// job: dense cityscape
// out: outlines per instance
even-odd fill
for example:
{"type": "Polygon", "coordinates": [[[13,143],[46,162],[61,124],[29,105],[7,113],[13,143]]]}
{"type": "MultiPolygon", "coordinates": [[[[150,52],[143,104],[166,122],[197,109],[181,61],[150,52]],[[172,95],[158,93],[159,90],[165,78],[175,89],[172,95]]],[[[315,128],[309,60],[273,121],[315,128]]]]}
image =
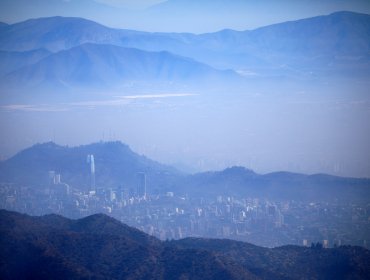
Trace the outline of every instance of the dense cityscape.
{"type": "Polygon", "coordinates": [[[9,183],[1,183],[0,188],[0,208],[35,215],[41,215],[53,213],[76,219],[96,213],[104,213],[163,240],[181,239],[187,237],[205,237],[240,240],[267,247],[273,247],[290,244],[305,246],[311,246],[319,243],[326,247],[334,247],[342,245],[355,245],[369,248],[370,224],[370,205],[355,203],[309,203],[297,201],[271,201],[266,199],[247,197],[223,196],[198,197],[180,196],[171,191],[153,194],[154,186],[147,186],[145,173],[137,173],[137,185],[133,187],[121,187],[105,189],[95,185],[95,171],[93,155],[89,155],[91,167],[91,180],[90,191],[83,192],[64,183],[61,175],[53,171],[49,171],[50,184],[41,188],[35,188],[31,186],[21,186],[9,183]]]}

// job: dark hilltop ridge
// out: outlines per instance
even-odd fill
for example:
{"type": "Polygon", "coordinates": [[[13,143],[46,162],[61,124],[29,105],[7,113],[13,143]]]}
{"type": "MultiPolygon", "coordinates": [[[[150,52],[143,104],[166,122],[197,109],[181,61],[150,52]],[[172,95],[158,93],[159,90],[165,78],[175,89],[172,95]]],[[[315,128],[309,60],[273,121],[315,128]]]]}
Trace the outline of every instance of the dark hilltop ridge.
{"type": "Polygon", "coordinates": [[[148,194],[163,193],[174,191],[179,194],[196,197],[201,196],[216,196],[221,193],[230,196],[234,195],[275,199],[287,199],[311,201],[330,201],[334,200],[357,201],[367,201],[370,196],[370,179],[364,178],[346,178],[323,174],[308,175],[286,172],[277,172],[261,175],[243,167],[233,167],[220,171],[208,172],[193,174],[186,174],[170,166],[162,164],[134,152],[127,145],[120,142],[102,142],[74,147],[61,146],[52,142],[37,144],[20,152],[11,158],[0,163],[0,182],[6,182],[43,189],[49,182],[48,172],[52,170],[60,174],[63,182],[80,191],[87,191],[90,181],[90,169],[86,161],[87,155],[93,154],[95,158],[97,187],[105,189],[116,188],[122,185],[129,187],[135,187],[137,183],[137,174],[143,171],[146,175],[148,194]]]}
{"type": "Polygon", "coordinates": [[[329,249],[324,249],[318,245],[310,248],[294,246],[287,246],[269,249],[241,242],[226,240],[191,238],[175,241],[161,241],[135,229],[127,226],[103,214],[98,214],[77,220],[71,220],[54,214],[38,217],[34,217],[19,213],[0,210],[0,279],[7,279],[366,279],[370,274],[370,252],[364,248],[347,246],[329,249]]]}

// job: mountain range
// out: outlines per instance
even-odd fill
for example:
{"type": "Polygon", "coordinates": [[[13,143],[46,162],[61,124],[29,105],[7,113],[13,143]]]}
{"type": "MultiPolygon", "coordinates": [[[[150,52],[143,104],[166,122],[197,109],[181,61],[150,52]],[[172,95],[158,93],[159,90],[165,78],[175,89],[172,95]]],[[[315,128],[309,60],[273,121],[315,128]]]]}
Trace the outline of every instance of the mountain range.
{"type": "Polygon", "coordinates": [[[1,279],[144,279],[305,279],[309,277],[317,279],[365,279],[369,274],[370,251],[359,247],[343,246],[331,249],[323,249],[319,246],[308,248],[293,246],[288,246],[271,249],[259,247],[246,243],[228,240],[218,240],[191,238],[175,241],[162,242],[157,239],[125,225],[105,215],[98,214],[77,220],[71,220],[54,214],[40,217],[33,217],[0,209],[0,254],[1,258],[0,273],[1,279]]]}
{"type": "Polygon", "coordinates": [[[89,88],[99,85],[104,86],[120,86],[126,82],[153,79],[168,81],[179,81],[183,83],[200,84],[214,76],[213,81],[228,81],[232,75],[232,82],[241,82],[246,73],[253,73],[254,77],[283,75],[309,78],[330,75],[339,76],[344,74],[351,77],[362,78],[370,71],[369,55],[370,43],[370,15],[350,12],[338,12],[330,15],[276,24],[249,31],[224,30],[219,32],[198,35],[187,33],[152,33],[110,28],[85,19],[58,17],[33,19],[10,25],[3,24],[0,28],[1,71],[3,88],[22,84],[29,88],[50,84],[58,87],[63,84],[66,88],[82,87],[89,88]],[[25,58],[20,63],[20,56],[25,58]]]}
{"type": "Polygon", "coordinates": [[[117,188],[123,186],[129,188],[136,188],[138,172],[145,172],[147,179],[147,191],[152,194],[173,191],[179,194],[197,197],[202,197],[222,195],[256,197],[278,200],[323,201],[367,201],[370,194],[370,179],[362,178],[345,178],[322,174],[308,175],[285,172],[278,172],[262,175],[242,167],[233,167],[220,171],[191,174],[181,172],[170,166],[164,165],[135,153],[126,145],[119,142],[103,142],[77,147],[60,146],[50,142],[35,145],[18,153],[13,157],[0,163],[0,181],[15,183],[21,185],[31,185],[35,187],[42,187],[48,184],[48,172],[52,170],[61,174],[62,181],[79,190],[87,190],[90,183],[89,166],[86,161],[87,155],[92,153],[95,157],[97,186],[103,188],[117,188]]]}
{"type": "Polygon", "coordinates": [[[133,81],[144,81],[147,83],[157,83],[163,81],[182,82],[202,80],[210,82],[219,78],[234,77],[235,79],[238,75],[230,71],[220,71],[199,62],[164,51],[160,52],[150,52],[137,49],[120,47],[111,45],[107,45],[87,43],[68,50],[61,51],[51,55],[34,64],[24,67],[5,76],[6,80],[14,85],[22,84],[26,89],[48,85],[52,88],[85,88],[104,89],[109,88],[113,85],[123,85],[128,82],[133,81]]]}
{"type": "Polygon", "coordinates": [[[278,2],[269,0],[254,1],[248,0],[236,0],[232,1],[222,0],[177,0],[123,1],[101,0],[92,1],[88,0],[71,1],[57,0],[2,0],[0,4],[0,20],[10,23],[17,22],[32,18],[48,17],[58,15],[69,17],[79,16],[99,22],[109,26],[139,30],[169,32],[192,32],[197,33],[212,32],[225,28],[240,30],[250,29],[283,21],[293,20],[331,13],[343,10],[347,10],[355,12],[370,13],[370,8],[367,0],[338,1],[334,0],[323,0],[319,1],[303,0],[298,2],[289,0],[282,0],[278,2]]]}
{"type": "Polygon", "coordinates": [[[13,71],[21,68],[25,66],[33,64],[50,55],[52,53],[44,49],[37,49],[34,50],[22,52],[0,51],[0,60],[2,63],[0,66],[0,76],[4,75],[13,71]]]}

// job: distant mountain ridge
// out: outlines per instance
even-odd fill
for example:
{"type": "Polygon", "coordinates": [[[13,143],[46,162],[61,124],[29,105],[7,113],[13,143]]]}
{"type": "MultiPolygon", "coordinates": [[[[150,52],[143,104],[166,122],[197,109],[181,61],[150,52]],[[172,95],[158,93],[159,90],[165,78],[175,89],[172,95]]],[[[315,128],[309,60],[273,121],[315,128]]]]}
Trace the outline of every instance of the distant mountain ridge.
{"type": "Polygon", "coordinates": [[[88,190],[89,182],[89,167],[86,161],[87,154],[94,154],[96,167],[96,178],[97,186],[104,188],[116,188],[120,186],[135,188],[137,181],[137,172],[145,172],[147,177],[148,193],[174,191],[180,194],[201,197],[223,195],[267,198],[274,200],[286,200],[323,201],[339,200],[348,201],[367,201],[370,194],[370,179],[364,178],[345,178],[322,174],[308,175],[285,172],[278,172],[262,175],[243,167],[232,167],[221,171],[200,173],[192,175],[184,174],[172,167],[164,165],[137,154],[126,145],[119,142],[98,143],[76,147],[64,147],[51,142],[35,145],[0,163],[0,181],[28,185],[41,186],[48,183],[48,171],[52,170],[61,174],[63,181],[80,190],[88,190]]]}
{"type": "Polygon", "coordinates": [[[30,65],[36,63],[51,54],[50,52],[44,49],[38,49],[29,51],[22,52],[0,51],[0,60],[2,63],[0,66],[0,76],[5,75],[21,68],[25,66],[30,65]]]}
{"type": "Polygon", "coordinates": [[[34,64],[20,68],[4,77],[4,83],[15,85],[22,84],[25,88],[40,87],[47,85],[56,88],[77,88],[82,87],[89,88],[109,88],[117,86],[121,86],[132,81],[159,82],[163,81],[184,82],[196,81],[196,80],[212,82],[212,80],[232,78],[238,79],[238,75],[232,71],[219,71],[209,66],[195,61],[191,59],[172,54],[164,51],[160,52],[150,52],[137,49],[121,47],[110,45],[86,43],[75,47],[50,55],[34,64]]]}
{"type": "Polygon", "coordinates": [[[101,1],[82,0],[76,1],[54,0],[35,0],[31,1],[23,0],[1,0],[0,5],[0,19],[5,22],[14,23],[30,18],[50,17],[56,15],[72,17],[77,16],[103,23],[108,26],[117,26],[137,30],[169,32],[193,32],[198,33],[213,32],[220,29],[227,28],[239,30],[250,29],[278,22],[311,17],[316,15],[327,14],[342,10],[349,10],[355,12],[370,13],[370,9],[366,0],[337,1],[329,0],[323,0],[316,2],[309,0],[294,1],[288,0],[280,0],[279,2],[268,0],[261,1],[239,0],[228,1],[224,0],[199,0],[195,1],[189,0],[151,1],[153,4],[143,2],[101,1]],[[134,5],[140,9],[133,9],[134,5]],[[175,20],[176,24],[172,24],[175,20]]]}
{"type": "Polygon", "coordinates": [[[272,249],[263,248],[246,243],[228,240],[217,240],[190,238],[177,241],[162,242],[154,238],[104,215],[98,214],[78,220],[71,220],[55,215],[33,217],[0,209],[0,256],[3,261],[0,267],[0,278],[5,279],[23,278],[42,279],[108,279],[253,279],[300,279],[309,275],[318,279],[327,279],[331,277],[338,279],[362,279],[370,273],[369,268],[370,254],[368,250],[358,247],[344,246],[332,249],[323,249],[288,246],[272,249]]]}
{"type": "Polygon", "coordinates": [[[305,201],[329,201],[336,200],[347,201],[345,200],[367,201],[370,194],[370,179],[366,178],[346,178],[323,174],[308,175],[288,172],[275,172],[263,175],[257,174],[251,170],[241,167],[233,167],[221,171],[200,173],[187,177],[180,189],[199,195],[205,195],[206,192],[209,195],[226,194],[234,196],[259,197],[276,200],[288,200],[293,199],[305,201]]]}
{"type": "MultiPolygon", "coordinates": [[[[61,68],[61,64],[57,57],[63,58],[67,54],[76,53],[76,50],[86,50],[86,46],[99,45],[90,59],[91,67],[101,66],[102,60],[99,56],[111,57],[113,46],[139,49],[136,60],[121,59],[120,65],[125,61],[125,69],[140,69],[147,66],[145,62],[149,52],[169,52],[174,56],[162,67],[173,69],[162,77],[167,81],[173,81],[173,77],[184,77],[185,84],[189,68],[195,68],[194,75],[206,82],[210,70],[214,74],[217,70],[210,68],[223,69],[248,70],[260,76],[277,75],[319,76],[324,75],[355,75],[362,72],[361,77],[370,72],[370,15],[350,12],[339,12],[329,15],[276,24],[249,31],[224,30],[219,32],[198,35],[187,33],[152,33],[110,28],[85,19],[57,17],[34,19],[14,24],[2,26],[0,32],[0,51],[20,52],[44,49],[54,53],[45,58],[45,62],[29,60],[22,71],[3,77],[2,84],[26,84],[30,85],[54,83],[53,80],[62,81],[65,77],[51,73],[50,77],[42,73],[49,73],[50,68],[55,68],[68,73],[68,69],[61,68]],[[180,57],[193,60],[194,65],[179,63],[180,57]],[[207,65],[200,66],[199,62],[207,65]]],[[[137,79],[137,75],[132,76],[119,72],[115,64],[104,62],[105,70],[81,78],[84,88],[96,81],[105,81],[109,84],[114,84],[126,79],[131,81],[137,79]]],[[[12,62],[9,55],[3,62],[10,65],[10,69],[1,71],[9,74],[12,66],[18,63],[16,59],[12,62]]],[[[217,73],[215,80],[227,80],[231,74],[217,73]]],[[[149,63],[158,70],[153,77],[161,77],[161,63],[155,64],[149,63]]],[[[66,81],[66,88],[75,86],[77,81],[66,81]]],[[[139,73],[144,81],[147,77],[146,73],[139,73]]],[[[84,69],[88,72],[92,69],[84,69]]]]}
{"type": "Polygon", "coordinates": [[[119,38],[125,34],[125,30],[118,30],[107,27],[95,22],[86,19],[70,17],[63,17],[58,16],[48,18],[32,19],[10,25],[0,33],[0,45],[2,50],[15,51],[27,51],[42,48],[55,52],[72,48],[85,43],[90,43],[113,44],[119,42],[119,38]]]}
{"type": "Polygon", "coordinates": [[[0,181],[11,181],[21,184],[31,184],[37,186],[41,186],[48,183],[48,171],[52,170],[61,174],[62,181],[67,183],[78,189],[87,190],[90,183],[90,170],[86,160],[88,154],[93,154],[95,158],[96,170],[96,182],[97,186],[105,188],[123,186],[121,185],[135,187],[137,183],[137,172],[146,172],[148,184],[159,184],[163,181],[169,180],[170,183],[173,178],[182,174],[173,167],[160,164],[145,157],[135,153],[126,145],[119,142],[103,142],[71,148],[57,145],[52,142],[42,144],[38,144],[24,150],[5,162],[0,162],[0,181]]]}
{"type": "Polygon", "coordinates": [[[232,52],[243,52],[260,48],[276,52],[280,51],[287,52],[308,51],[311,47],[315,52],[329,51],[333,53],[355,51],[364,54],[369,50],[370,22],[370,15],[343,11],[328,15],[275,24],[248,31],[240,31],[228,30],[228,36],[220,36],[225,31],[197,35],[189,33],[154,33],[110,28],[89,20],[79,18],[57,17],[34,19],[6,26],[0,33],[0,50],[23,51],[45,48],[54,52],[71,48],[86,43],[110,44],[127,47],[133,47],[145,50],[158,51],[166,50],[172,52],[180,49],[181,54],[186,56],[186,48],[193,48],[213,50],[231,48],[232,52]]]}

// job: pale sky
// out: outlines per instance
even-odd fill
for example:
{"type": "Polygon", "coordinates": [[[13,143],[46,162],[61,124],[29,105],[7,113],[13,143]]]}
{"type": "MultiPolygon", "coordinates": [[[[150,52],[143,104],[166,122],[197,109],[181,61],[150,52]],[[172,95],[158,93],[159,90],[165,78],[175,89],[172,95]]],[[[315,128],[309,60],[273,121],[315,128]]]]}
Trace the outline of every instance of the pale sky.
{"type": "Polygon", "coordinates": [[[132,9],[138,9],[147,8],[151,6],[165,1],[165,0],[118,0],[96,0],[94,1],[110,5],[111,6],[123,8],[132,9]]]}

